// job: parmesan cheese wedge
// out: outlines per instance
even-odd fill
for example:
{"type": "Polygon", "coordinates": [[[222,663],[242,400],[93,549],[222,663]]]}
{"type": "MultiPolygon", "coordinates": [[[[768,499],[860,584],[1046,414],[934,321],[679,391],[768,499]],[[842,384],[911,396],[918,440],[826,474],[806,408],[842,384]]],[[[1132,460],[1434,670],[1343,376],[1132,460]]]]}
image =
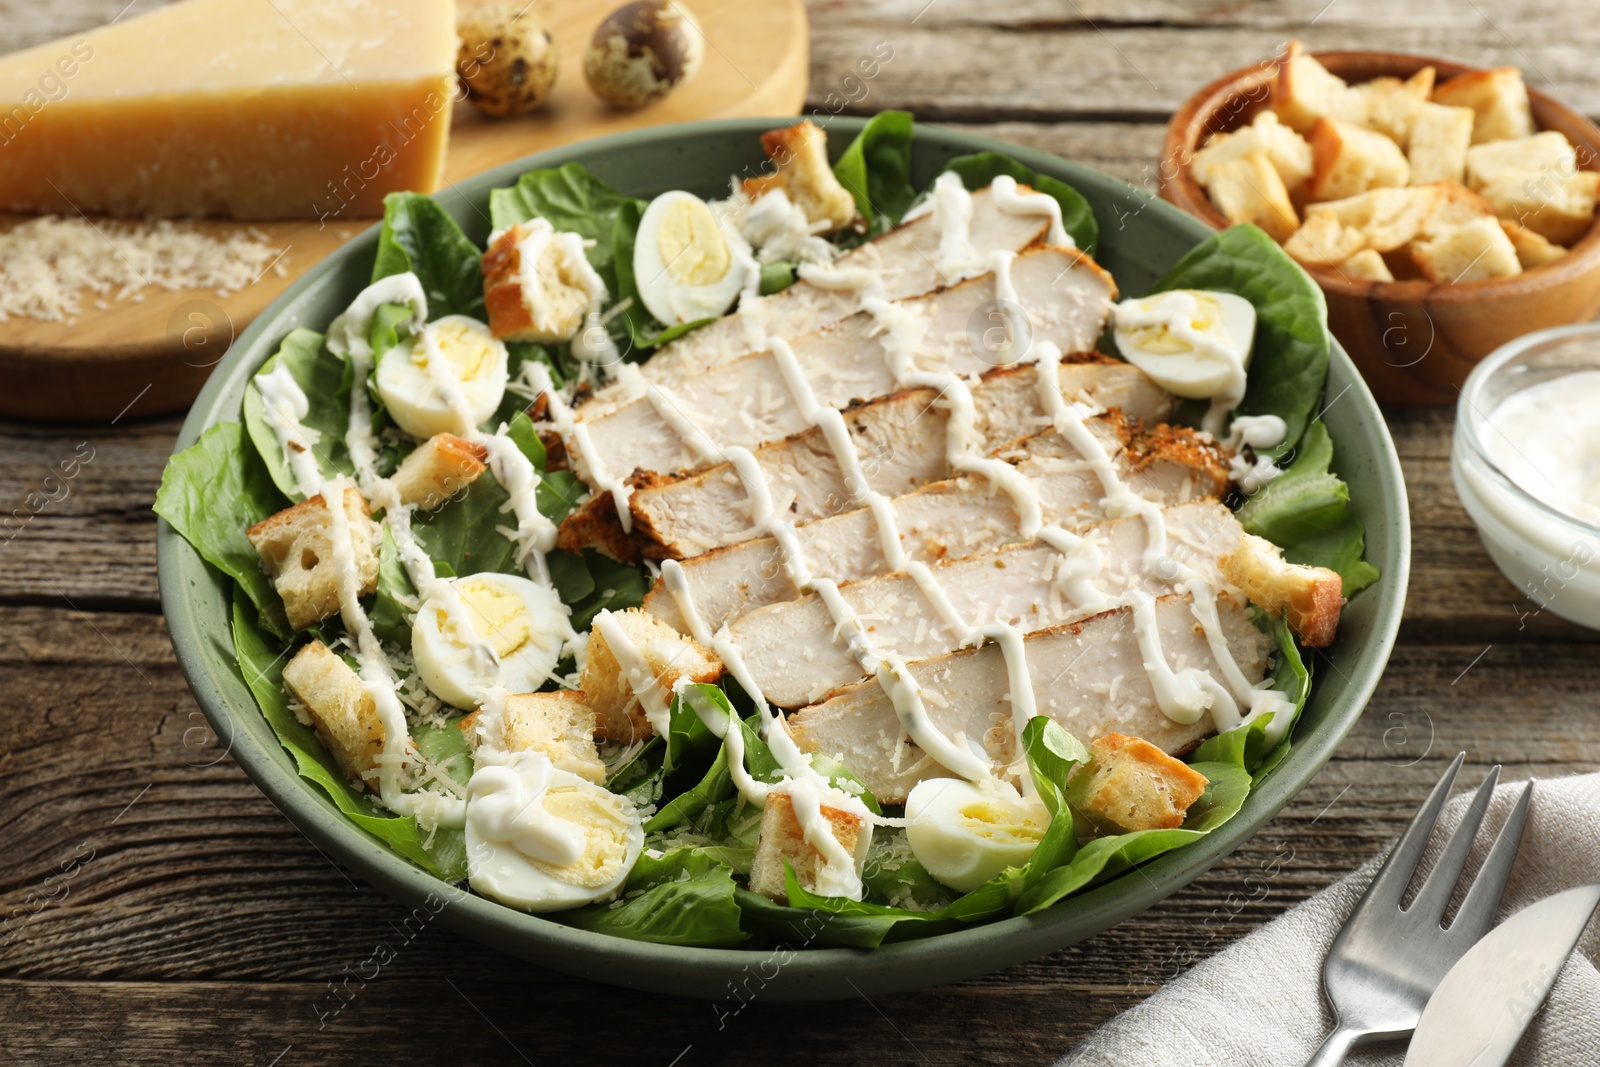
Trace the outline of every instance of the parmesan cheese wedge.
{"type": "Polygon", "coordinates": [[[0,59],[0,211],[171,217],[218,216],[246,219],[361,217],[381,214],[384,194],[403,189],[431,192],[440,182],[454,93],[455,7],[453,0],[187,0],[75,37],[41,45],[0,59]]]}

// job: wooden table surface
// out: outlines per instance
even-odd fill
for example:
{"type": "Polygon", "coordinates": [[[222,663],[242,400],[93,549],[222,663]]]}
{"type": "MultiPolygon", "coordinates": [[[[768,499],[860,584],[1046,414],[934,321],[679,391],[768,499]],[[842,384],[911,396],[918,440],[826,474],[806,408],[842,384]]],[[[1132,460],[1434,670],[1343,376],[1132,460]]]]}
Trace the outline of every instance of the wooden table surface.
{"type": "MultiPolygon", "coordinates": [[[[1539,612],[1492,568],[1449,483],[1450,409],[1387,412],[1409,488],[1416,560],[1400,641],[1374,701],[1330,765],[1252,841],[1174,897],[1099,937],[1028,964],[953,987],[812,1008],[756,1002],[726,1019],[714,1005],[618,991],[538,969],[433,927],[407,938],[402,908],[331,862],[277,812],[215,743],[176,666],[157,603],[152,498],[179,419],[78,426],[0,423],[0,629],[0,931],[0,1063],[627,1062],[640,1067],[711,1063],[1051,1063],[1090,1030],[1182,970],[1345,874],[1392,839],[1453,753],[1465,749],[1470,780],[1497,761],[1515,778],[1590,772],[1600,760],[1600,651],[1596,635],[1539,612]]],[[[1244,0],[1203,4],[1176,0],[886,0],[813,3],[811,107],[860,114],[890,107],[1054,152],[1150,185],[1165,118],[1192,89],[1299,36],[1314,47],[1383,47],[1524,67],[1531,83],[1600,115],[1600,23],[1580,0],[1244,0]],[[874,78],[862,78],[862,60],[888,53],[874,78]]],[[[0,52],[110,20],[127,0],[0,0],[0,52]]]]}

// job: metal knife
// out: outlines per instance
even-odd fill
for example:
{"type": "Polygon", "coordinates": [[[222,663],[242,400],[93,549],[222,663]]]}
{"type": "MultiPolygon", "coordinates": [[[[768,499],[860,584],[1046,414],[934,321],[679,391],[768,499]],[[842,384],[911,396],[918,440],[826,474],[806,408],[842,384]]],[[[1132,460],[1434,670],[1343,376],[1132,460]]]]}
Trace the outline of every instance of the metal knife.
{"type": "Polygon", "coordinates": [[[1560,892],[1519,911],[1477,942],[1451,969],[1430,998],[1412,1038],[1404,1063],[1405,1067],[1503,1067],[1541,1005],[1600,902],[1600,885],[1586,885],[1560,892]]]}

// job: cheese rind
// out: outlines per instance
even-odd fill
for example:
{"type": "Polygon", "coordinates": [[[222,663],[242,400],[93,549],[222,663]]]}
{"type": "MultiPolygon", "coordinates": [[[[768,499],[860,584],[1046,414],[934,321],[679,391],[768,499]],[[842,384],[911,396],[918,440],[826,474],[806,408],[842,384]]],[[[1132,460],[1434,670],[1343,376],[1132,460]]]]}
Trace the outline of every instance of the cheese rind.
{"type": "Polygon", "coordinates": [[[384,195],[404,188],[428,193],[439,186],[455,93],[454,0],[187,0],[162,9],[0,59],[0,211],[169,217],[218,216],[246,219],[363,217],[381,214],[384,195]]]}

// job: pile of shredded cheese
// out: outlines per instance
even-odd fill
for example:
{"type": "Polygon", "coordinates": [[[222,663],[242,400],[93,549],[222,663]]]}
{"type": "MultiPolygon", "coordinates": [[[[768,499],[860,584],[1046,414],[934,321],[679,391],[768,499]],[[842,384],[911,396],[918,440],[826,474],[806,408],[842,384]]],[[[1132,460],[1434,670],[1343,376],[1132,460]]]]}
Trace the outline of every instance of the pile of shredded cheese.
{"type": "Polygon", "coordinates": [[[100,297],[95,306],[105,308],[109,301],[127,300],[150,286],[167,290],[208,289],[223,297],[254,283],[269,268],[281,277],[285,272],[282,250],[270,246],[265,233],[255,229],[234,229],[225,237],[212,237],[194,226],[164,220],[108,223],[43,215],[0,234],[0,323],[19,316],[43,321],[71,322],[79,312],[86,292],[100,297]]]}

